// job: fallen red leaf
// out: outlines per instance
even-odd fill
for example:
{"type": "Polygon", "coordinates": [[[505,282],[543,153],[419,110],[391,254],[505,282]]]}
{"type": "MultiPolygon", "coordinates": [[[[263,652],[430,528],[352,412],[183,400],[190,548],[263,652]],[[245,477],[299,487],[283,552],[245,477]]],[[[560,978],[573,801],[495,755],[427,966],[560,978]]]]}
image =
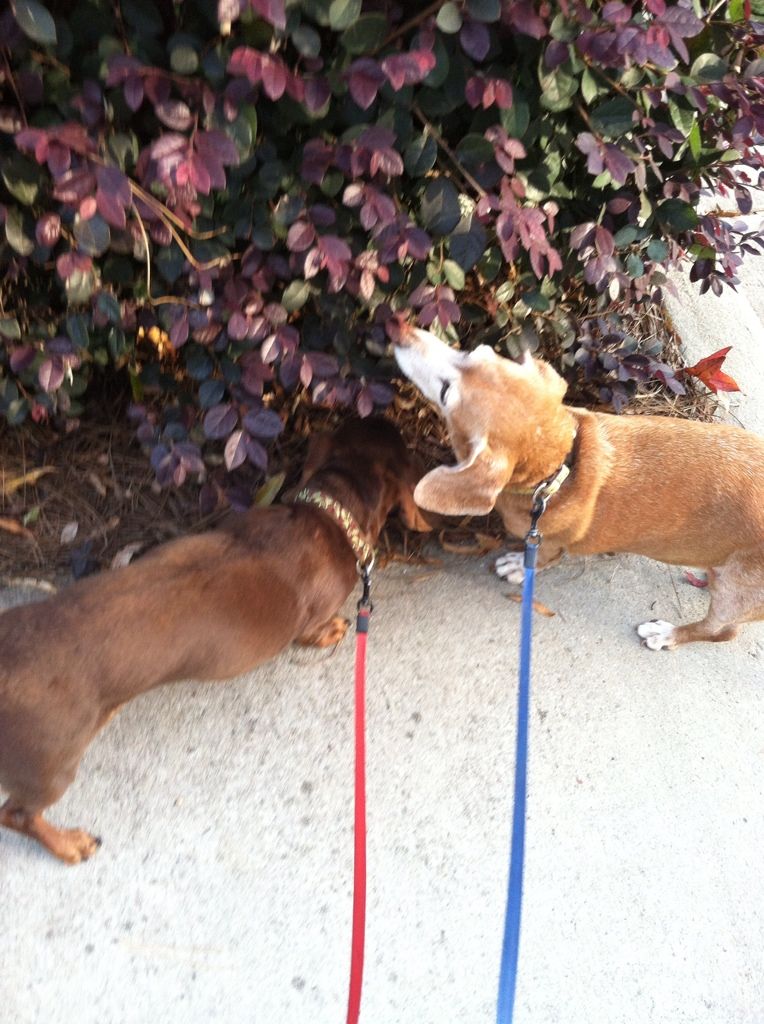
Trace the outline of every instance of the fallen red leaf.
{"type": "Polygon", "coordinates": [[[693,366],[685,368],[683,372],[699,379],[715,394],[721,391],[740,391],[739,387],[733,378],[720,369],[732,346],[728,346],[702,359],[693,366]]]}

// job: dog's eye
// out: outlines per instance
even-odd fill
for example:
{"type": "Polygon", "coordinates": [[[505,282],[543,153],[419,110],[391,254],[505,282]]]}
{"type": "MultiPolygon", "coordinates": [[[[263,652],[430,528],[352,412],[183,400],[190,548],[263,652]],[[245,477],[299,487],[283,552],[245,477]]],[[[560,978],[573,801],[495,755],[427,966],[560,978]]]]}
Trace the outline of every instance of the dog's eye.
{"type": "Polygon", "coordinates": [[[450,381],[444,380],[442,383],[440,394],[440,400],[441,404],[445,404],[446,396],[450,387],[450,381]]]}

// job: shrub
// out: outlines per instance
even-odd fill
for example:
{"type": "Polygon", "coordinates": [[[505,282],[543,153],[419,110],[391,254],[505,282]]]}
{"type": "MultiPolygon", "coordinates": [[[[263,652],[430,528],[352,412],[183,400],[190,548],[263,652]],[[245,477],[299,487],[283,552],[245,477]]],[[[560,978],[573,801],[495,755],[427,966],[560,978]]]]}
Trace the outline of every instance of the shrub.
{"type": "Polygon", "coordinates": [[[137,431],[163,484],[178,483],[222,456],[229,471],[246,462],[265,472],[268,442],[283,429],[273,395],[304,387],[315,402],[354,406],[362,416],[390,400],[385,332],[399,312],[452,337],[468,329],[507,333],[535,315],[554,338],[559,359],[603,378],[604,395],[620,406],[634,381],[657,376],[678,391],[682,385],[654,350],[642,351],[608,316],[608,308],[660,301],[668,267],[685,257],[702,290],[733,285],[741,253],[756,251],[762,240],[729,220],[700,211],[701,187],[712,184],[745,213],[761,176],[755,142],[764,128],[764,25],[751,20],[750,0],[643,1],[447,0],[424,8],[378,0],[219,0],[216,13],[206,0],[81,0],[56,4],[56,18],[37,0],[15,0],[0,19],[5,48],[2,120],[0,410],[10,425],[81,413],[88,383],[99,367],[116,366],[129,378],[137,431]],[[603,318],[577,329],[574,302],[592,295],[603,318]]]}

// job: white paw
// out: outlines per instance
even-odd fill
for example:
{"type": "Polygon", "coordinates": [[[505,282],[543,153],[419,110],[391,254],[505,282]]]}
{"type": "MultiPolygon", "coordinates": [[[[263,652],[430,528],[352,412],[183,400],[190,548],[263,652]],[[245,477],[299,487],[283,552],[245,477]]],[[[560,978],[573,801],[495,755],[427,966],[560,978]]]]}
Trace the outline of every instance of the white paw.
{"type": "Polygon", "coordinates": [[[673,649],[676,645],[674,625],[664,620],[651,620],[637,626],[637,631],[647,647],[652,650],[673,649]]]}
{"type": "Polygon", "coordinates": [[[510,583],[522,584],[524,580],[524,553],[520,552],[512,551],[498,557],[495,563],[495,571],[498,576],[510,583]]]}

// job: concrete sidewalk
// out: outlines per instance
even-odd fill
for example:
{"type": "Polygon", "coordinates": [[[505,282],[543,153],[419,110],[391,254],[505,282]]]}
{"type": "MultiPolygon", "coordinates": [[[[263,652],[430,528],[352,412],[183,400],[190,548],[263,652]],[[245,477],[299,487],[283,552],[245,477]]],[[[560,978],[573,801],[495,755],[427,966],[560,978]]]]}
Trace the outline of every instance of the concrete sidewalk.
{"type": "MultiPolygon", "coordinates": [[[[352,642],[332,654],[293,650],[244,679],[225,685],[188,684],[159,690],[130,704],[89,748],[78,780],[51,814],[55,821],[93,829],[105,842],[91,862],[69,870],[14,834],[0,834],[0,1019],[17,1024],[208,1024],[333,1024],[344,1020],[349,960],[352,862],[352,642]]],[[[638,558],[571,560],[540,576],[537,597],[557,615],[536,620],[527,860],[517,1024],[760,1024],[764,1018],[764,900],[761,881],[764,824],[764,624],[747,627],[737,642],[654,653],[639,646],[632,626],[648,617],[688,620],[702,613],[704,594],[681,582],[680,571],[638,558]]],[[[377,575],[369,661],[369,918],[363,1024],[490,1024],[494,1014],[506,882],[514,745],[516,651],[519,611],[486,562],[449,557],[440,572],[395,566],[377,575]]],[[[693,325],[701,356],[732,342],[741,365],[729,368],[749,394],[735,414],[753,425],[764,408],[755,372],[764,338],[752,325],[747,342],[739,340],[743,295],[724,321],[713,296],[698,312],[719,330],[709,341],[693,325]]],[[[31,596],[8,591],[4,604],[31,596]]]]}
{"type": "MultiPolygon", "coordinates": [[[[349,950],[352,843],[352,644],[332,655],[293,651],[234,685],[184,685],[155,692],[130,704],[89,750],[77,782],[54,811],[54,820],[95,829],[105,843],[91,862],[69,870],[28,842],[4,832],[0,839],[0,1003],[5,1021],[131,1024],[224,1021],[234,1024],[330,1024],[344,1019],[349,950]]],[[[703,606],[703,594],[677,582],[677,572],[633,557],[566,564],[541,578],[538,597],[558,615],[536,622],[527,866],[517,1024],[642,1024],[759,1023],[764,1013],[762,855],[764,844],[764,627],[749,627],[737,643],[655,654],[639,646],[631,626],[648,615],[689,618],[703,606]]],[[[364,1021],[403,1024],[492,1021],[504,904],[514,738],[515,650],[519,610],[481,562],[451,558],[436,576],[398,566],[379,575],[370,654],[369,735],[370,900],[364,1021]]]]}

